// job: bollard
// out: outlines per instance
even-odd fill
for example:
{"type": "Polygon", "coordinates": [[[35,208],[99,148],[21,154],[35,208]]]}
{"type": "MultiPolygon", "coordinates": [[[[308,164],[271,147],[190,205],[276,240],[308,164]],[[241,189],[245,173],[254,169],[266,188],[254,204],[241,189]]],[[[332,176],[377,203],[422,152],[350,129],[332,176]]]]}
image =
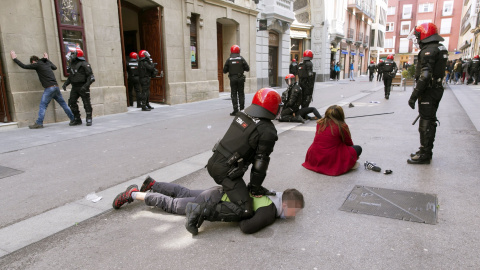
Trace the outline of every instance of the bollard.
{"type": "Polygon", "coordinates": [[[404,90],[405,92],[406,90],[406,78],[401,79],[403,80],[404,90]]]}

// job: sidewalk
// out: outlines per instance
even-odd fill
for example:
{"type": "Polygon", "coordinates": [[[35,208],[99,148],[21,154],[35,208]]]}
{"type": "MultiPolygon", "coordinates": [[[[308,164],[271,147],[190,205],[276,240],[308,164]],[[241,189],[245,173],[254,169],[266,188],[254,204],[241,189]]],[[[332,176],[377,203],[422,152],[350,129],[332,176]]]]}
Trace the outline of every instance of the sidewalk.
{"type": "MultiPolygon", "coordinates": [[[[429,268],[456,269],[475,268],[480,262],[476,252],[480,246],[479,217],[476,209],[479,202],[478,172],[480,136],[456,95],[459,90],[471,100],[476,87],[458,85],[446,90],[438,114],[442,126],[438,127],[432,164],[425,166],[414,166],[406,164],[409,153],[418,147],[418,126],[410,125],[418,113],[408,107],[407,101],[412,89],[394,88],[388,101],[383,98],[383,83],[368,82],[368,77],[360,77],[354,82],[347,81],[316,83],[313,105],[323,114],[329,104],[343,105],[347,117],[389,112],[394,114],[347,119],[354,143],[362,145],[361,165],[366,160],[376,162],[381,168],[394,170],[391,176],[360,169],[337,177],[328,177],[304,169],[301,165],[314,135],[315,124],[312,120],[304,124],[274,122],[280,134],[272,156],[265,185],[279,191],[293,186],[305,193],[306,207],[294,221],[280,221],[254,235],[244,235],[232,224],[205,222],[198,236],[193,237],[183,228],[184,218],[135,203],[113,212],[111,205],[114,196],[131,183],[140,184],[147,173],[158,180],[178,183],[196,189],[215,185],[203,167],[211,154],[210,150],[214,143],[223,136],[232,119],[228,114],[231,110],[230,100],[224,95],[214,100],[158,108],[151,112],[133,112],[96,118],[92,127],[68,127],[67,123],[47,124],[43,130],[20,129],[1,132],[0,165],[19,170],[24,173],[0,179],[0,189],[10,191],[0,198],[0,203],[4,210],[0,222],[0,269],[106,269],[140,267],[155,267],[165,269],[220,269],[229,261],[232,269],[252,268],[275,269],[388,269],[429,268]],[[359,185],[438,194],[440,208],[438,225],[431,225],[338,211],[354,185],[359,185]],[[97,203],[88,201],[83,197],[93,191],[104,198],[97,203]]],[[[252,102],[249,94],[246,103],[252,102]]]]}

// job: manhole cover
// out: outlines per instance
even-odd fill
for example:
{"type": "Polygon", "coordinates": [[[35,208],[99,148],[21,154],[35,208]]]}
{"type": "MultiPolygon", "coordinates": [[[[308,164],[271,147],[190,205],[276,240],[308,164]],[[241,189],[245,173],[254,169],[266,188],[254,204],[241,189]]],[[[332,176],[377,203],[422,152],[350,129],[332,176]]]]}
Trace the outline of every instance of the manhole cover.
{"type": "Polygon", "coordinates": [[[4,178],[18,174],[22,173],[24,172],[19,170],[13,169],[8,167],[0,166],[0,179],[4,178]]]}
{"type": "Polygon", "coordinates": [[[355,186],[345,201],[340,210],[345,211],[363,214],[372,215],[403,220],[431,224],[436,224],[437,220],[437,196],[433,194],[421,193],[362,186],[355,186]]]}

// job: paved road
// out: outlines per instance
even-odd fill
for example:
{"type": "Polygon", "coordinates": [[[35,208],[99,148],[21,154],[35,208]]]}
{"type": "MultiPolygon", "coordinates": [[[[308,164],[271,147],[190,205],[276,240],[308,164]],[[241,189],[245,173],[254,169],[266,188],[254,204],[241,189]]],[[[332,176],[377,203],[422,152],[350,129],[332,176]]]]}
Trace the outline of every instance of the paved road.
{"type": "Polygon", "coordinates": [[[184,217],[171,215],[137,202],[123,207],[117,211],[110,209],[113,197],[131,183],[140,184],[148,173],[158,180],[178,183],[193,188],[206,188],[215,184],[204,168],[213,145],[224,133],[232,119],[228,114],[231,109],[230,100],[224,95],[217,99],[173,106],[161,106],[151,112],[131,111],[127,113],[96,118],[92,127],[68,127],[67,123],[47,124],[43,130],[18,129],[0,132],[0,165],[24,172],[0,179],[0,187],[5,191],[0,200],[3,209],[0,226],[0,269],[114,269],[155,267],[162,269],[243,269],[247,267],[254,269],[384,269],[429,268],[456,269],[475,268],[480,263],[477,254],[479,243],[478,186],[480,136],[475,124],[478,119],[474,106],[479,90],[476,86],[454,85],[446,91],[438,113],[441,125],[437,130],[433,163],[428,166],[414,166],[405,164],[409,153],[418,147],[417,126],[410,125],[417,113],[408,107],[407,102],[411,89],[406,92],[396,86],[389,101],[383,99],[383,86],[376,82],[369,82],[363,77],[352,83],[348,81],[317,83],[313,104],[323,113],[330,104],[348,105],[351,101],[356,107],[343,106],[347,116],[394,112],[386,115],[348,119],[354,143],[362,145],[364,151],[359,161],[374,161],[383,169],[392,169],[394,174],[388,175],[359,169],[338,177],[329,177],[305,170],[301,164],[314,135],[315,123],[311,121],[304,124],[276,123],[281,134],[274,151],[265,185],[280,190],[294,186],[305,194],[306,208],[295,220],[280,221],[254,235],[243,235],[234,223],[205,223],[198,236],[192,237],[184,228],[184,217]],[[438,224],[430,225],[344,212],[338,210],[354,185],[360,185],[437,194],[440,206],[438,224]],[[84,196],[92,192],[104,198],[97,203],[88,202],[84,196]]]}

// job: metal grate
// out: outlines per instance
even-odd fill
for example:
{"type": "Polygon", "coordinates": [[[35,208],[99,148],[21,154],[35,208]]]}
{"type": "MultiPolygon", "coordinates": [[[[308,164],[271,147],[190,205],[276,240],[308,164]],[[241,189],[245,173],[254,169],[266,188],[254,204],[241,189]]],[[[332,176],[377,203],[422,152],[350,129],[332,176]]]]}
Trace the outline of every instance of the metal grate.
{"type": "Polygon", "coordinates": [[[423,223],[430,224],[437,224],[437,196],[433,194],[412,192],[379,188],[363,186],[355,186],[339,210],[357,213],[384,217],[423,223]]]}

